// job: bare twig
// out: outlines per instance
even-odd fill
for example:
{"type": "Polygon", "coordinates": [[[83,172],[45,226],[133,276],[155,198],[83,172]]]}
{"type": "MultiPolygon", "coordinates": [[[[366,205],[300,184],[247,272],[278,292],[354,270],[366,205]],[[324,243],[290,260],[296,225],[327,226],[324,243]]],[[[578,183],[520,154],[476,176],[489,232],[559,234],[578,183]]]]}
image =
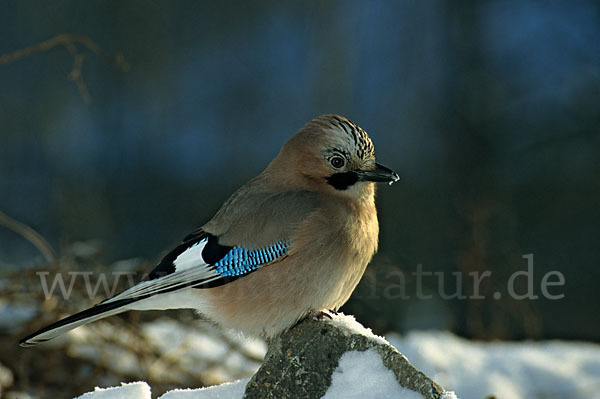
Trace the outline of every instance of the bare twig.
{"type": "Polygon", "coordinates": [[[71,72],[68,77],[75,82],[82,96],[87,103],[91,103],[91,98],[81,72],[85,55],[78,50],[76,43],[85,47],[103,59],[106,63],[111,64],[123,71],[129,71],[129,66],[121,53],[114,56],[109,55],[102,50],[94,41],[87,36],[75,34],[59,34],[59,35],[39,43],[11,53],[0,56],[0,65],[14,62],[35,54],[48,51],[57,46],[64,46],[67,50],[74,58],[74,64],[71,72]]]}
{"type": "Polygon", "coordinates": [[[12,231],[20,235],[34,245],[41,253],[49,263],[55,266],[58,265],[58,258],[55,252],[49,243],[38,233],[32,228],[23,223],[12,218],[0,211],[0,226],[3,226],[12,231]]]}

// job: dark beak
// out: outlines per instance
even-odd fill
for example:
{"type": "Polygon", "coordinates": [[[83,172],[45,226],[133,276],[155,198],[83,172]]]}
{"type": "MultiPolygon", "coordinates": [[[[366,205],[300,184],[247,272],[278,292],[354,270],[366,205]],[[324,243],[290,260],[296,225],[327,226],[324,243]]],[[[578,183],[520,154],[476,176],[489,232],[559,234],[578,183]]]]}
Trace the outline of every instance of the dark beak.
{"type": "Polygon", "coordinates": [[[377,163],[374,171],[358,171],[356,172],[360,181],[385,182],[389,183],[390,185],[400,179],[397,173],[386,167],[377,163]]]}

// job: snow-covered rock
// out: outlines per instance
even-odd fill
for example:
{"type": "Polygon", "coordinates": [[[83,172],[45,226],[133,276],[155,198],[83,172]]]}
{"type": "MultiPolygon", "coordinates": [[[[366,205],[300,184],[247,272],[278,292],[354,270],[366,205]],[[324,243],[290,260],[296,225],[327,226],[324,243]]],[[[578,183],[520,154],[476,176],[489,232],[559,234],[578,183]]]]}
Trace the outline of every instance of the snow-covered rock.
{"type": "Polygon", "coordinates": [[[402,399],[421,399],[424,397],[419,393],[401,386],[398,382],[393,372],[384,366],[380,355],[372,349],[364,351],[352,351],[344,353],[339,361],[339,365],[334,371],[331,384],[322,399],[335,399],[339,398],[356,399],[368,398],[373,399],[387,399],[391,398],[402,399]],[[358,381],[362,382],[359,384],[355,383],[358,381]]]}
{"type": "Polygon", "coordinates": [[[366,397],[436,399],[442,395],[443,389],[430,378],[413,367],[408,360],[383,338],[377,336],[357,322],[353,317],[340,314],[332,316],[332,320],[317,320],[305,319],[293,328],[272,339],[263,364],[247,385],[244,399],[322,398],[325,394],[327,399],[347,398],[362,398],[367,391],[371,393],[366,397]],[[352,381],[353,385],[348,385],[347,381],[352,381]]]}
{"type": "MultiPolygon", "coordinates": [[[[442,388],[425,375],[417,370],[383,338],[377,336],[355,321],[353,317],[339,314],[328,320],[304,320],[295,327],[272,340],[263,364],[252,378],[208,388],[168,391],[160,399],[236,399],[301,398],[350,399],[354,398],[441,399],[455,399],[451,393],[444,393],[442,388]]],[[[128,384],[121,387],[112,388],[110,392],[118,398],[122,391],[126,392],[126,397],[137,399],[150,399],[150,388],[146,386],[128,384]]],[[[82,399],[103,399],[107,396],[95,397],[108,391],[98,390],[84,395],[82,399]]],[[[168,353],[174,343],[168,343],[164,350],[168,353]]]]}
{"type": "MultiPolygon", "coordinates": [[[[442,331],[420,331],[401,336],[397,334],[388,334],[388,340],[409,359],[411,363],[446,388],[454,390],[461,399],[482,399],[486,397],[525,399],[538,397],[580,399],[600,399],[600,345],[591,343],[557,341],[498,343],[470,341],[442,331]]],[[[423,394],[413,389],[407,389],[406,384],[398,383],[397,374],[385,365],[390,361],[373,347],[366,349],[357,344],[358,339],[349,350],[344,350],[335,363],[331,362],[330,382],[322,393],[313,395],[327,399],[350,398],[424,398],[423,394]]],[[[339,339],[351,339],[355,335],[367,337],[375,346],[388,344],[386,340],[376,336],[348,316],[339,316],[330,321],[309,321],[307,331],[308,341],[303,342],[305,349],[281,346],[282,353],[272,359],[289,376],[282,378],[262,378],[251,382],[264,390],[273,389],[273,384],[285,383],[285,378],[291,377],[302,383],[308,376],[302,373],[312,371],[301,366],[307,355],[326,358],[333,354],[330,350],[338,345],[330,329],[336,330],[343,336],[339,339]]],[[[159,399],[242,399],[250,380],[243,379],[235,382],[201,389],[175,390],[166,393],[159,399]]],[[[127,397],[135,399],[150,399],[150,393],[140,387],[128,388],[129,384],[111,391],[116,394],[121,390],[130,389],[127,397]]],[[[452,392],[438,391],[439,399],[457,399],[452,392]]],[[[85,399],[106,398],[85,395],[85,399]]],[[[293,329],[289,334],[297,334],[293,329]]],[[[299,339],[297,335],[287,335],[299,339]]]]}

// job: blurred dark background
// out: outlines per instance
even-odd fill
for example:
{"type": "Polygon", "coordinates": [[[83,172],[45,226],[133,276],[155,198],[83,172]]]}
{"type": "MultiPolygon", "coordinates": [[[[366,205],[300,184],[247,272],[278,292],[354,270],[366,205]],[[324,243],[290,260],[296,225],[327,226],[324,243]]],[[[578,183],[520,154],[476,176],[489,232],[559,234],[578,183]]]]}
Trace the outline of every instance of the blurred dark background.
{"type": "MultiPolygon", "coordinates": [[[[232,191],[261,171],[277,153],[282,143],[313,117],[325,113],[343,114],[367,130],[375,143],[378,161],[396,170],[403,179],[392,187],[380,186],[378,197],[381,227],[380,250],[350,302],[343,309],[380,333],[420,328],[445,328],[471,338],[570,338],[600,340],[599,296],[600,226],[600,4],[596,1],[297,1],[209,2],[187,1],[2,1],[0,16],[0,56],[67,32],[89,36],[108,54],[121,53],[131,68],[125,73],[79,45],[85,56],[82,72],[92,102],[88,104],[69,77],[74,58],[62,45],[0,66],[0,211],[36,229],[61,253],[74,242],[91,242],[99,248],[98,261],[108,266],[121,259],[137,257],[153,261],[193,229],[207,221],[232,191]],[[412,274],[420,263],[426,272],[443,272],[446,293],[455,291],[455,272],[463,272],[463,293],[472,293],[468,272],[491,270],[493,276],[480,285],[480,293],[487,299],[447,300],[440,298],[438,277],[424,277],[424,292],[434,294],[428,301],[415,298],[416,279],[412,274]],[[505,293],[510,274],[526,268],[525,254],[534,254],[534,285],[538,300],[514,300],[505,293]],[[566,283],[549,291],[566,294],[562,300],[542,299],[539,284],[548,271],[561,271],[566,283]],[[394,297],[399,272],[404,272],[407,299],[394,297]],[[497,291],[505,294],[498,301],[491,295],[497,291]]],[[[19,235],[0,227],[0,268],[37,268],[43,261],[37,250],[19,235]]]]}

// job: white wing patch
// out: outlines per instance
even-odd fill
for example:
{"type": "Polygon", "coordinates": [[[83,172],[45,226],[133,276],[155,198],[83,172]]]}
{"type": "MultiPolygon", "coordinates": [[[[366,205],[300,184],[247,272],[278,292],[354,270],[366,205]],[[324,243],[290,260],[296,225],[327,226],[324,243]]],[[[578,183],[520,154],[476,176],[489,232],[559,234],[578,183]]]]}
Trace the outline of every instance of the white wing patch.
{"type": "Polygon", "coordinates": [[[167,291],[171,291],[191,286],[193,283],[202,281],[204,284],[223,277],[215,271],[214,267],[206,263],[202,256],[202,252],[207,242],[206,238],[183,251],[173,262],[175,268],[174,272],[151,280],[143,281],[113,297],[102,303],[109,303],[124,299],[133,299],[143,297],[147,297],[167,291]]]}
{"type": "Polygon", "coordinates": [[[204,266],[209,266],[204,260],[202,256],[202,252],[208,241],[208,239],[206,238],[194,244],[179,255],[173,262],[175,269],[175,273],[181,272],[188,269],[193,268],[204,266]]]}

